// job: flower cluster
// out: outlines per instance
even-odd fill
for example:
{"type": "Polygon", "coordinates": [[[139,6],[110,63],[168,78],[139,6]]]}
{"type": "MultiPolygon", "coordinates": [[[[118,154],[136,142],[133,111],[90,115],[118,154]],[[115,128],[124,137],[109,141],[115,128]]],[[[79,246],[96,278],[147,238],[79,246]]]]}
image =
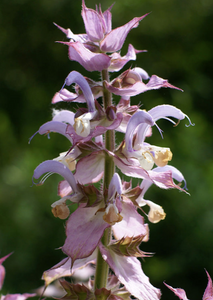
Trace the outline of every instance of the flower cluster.
{"type": "Polygon", "coordinates": [[[164,189],[174,188],[185,192],[186,183],[184,177],[179,170],[168,164],[172,158],[172,153],[170,149],[149,144],[146,140],[152,133],[152,127],[156,126],[161,136],[162,132],[157,124],[158,120],[163,118],[174,124],[186,118],[191,125],[190,119],[179,109],[173,106],[164,104],[156,106],[148,111],[142,110],[136,105],[131,106],[131,97],[152,89],[167,88],[179,89],[171,84],[166,80],[155,75],[149,76],[147,72],[141,68],[136,67],[125,71],[110,81],[110,74],[121,70],[128,61],[136,59],[136,55],[144,51],[136,50],[130,43],[126,55],[120,56],[120,51],[130,30],[137,27],[139,23],[146,15],[134,18],[124,25],[115,29],[111,26],[111,7],[102,13],[101,5],[94,10],[88,8],[82,0],[82,16],[86,30],[86,34],[75,34],[69,29],[65,29],[55,24],[66,36],[69,41],[60,43],[68,46],[69,59],[79,62],[87,71],[100,71],[102,79],[98,83],[76,71],[69,72],[60,91],[53,96],[52,103],[63,102],[73,102],[86,103],[85,108],[79,108],[75,113],[67,110],[54,110],[52,120],[42,125],[37,132],[42,135],[56,132],[65,136],[70,141],[70,148],[55,159],[44,161],[34,170],[33,181],[39,180],[37,184],[42,184],[53,173],[59,173],[64,179],[58,184],[58,194],[61,198],[52,204],[53,215],[62,219],[66,219],[66,239],[62,249],[67,257],[51,269],[44,272],[43,276],[46,286],[55,280],[66,276],[70,276],[77,270],[92,264],[97,265],[87,285],[72,284],[66,281],[60,281],[67,294],[66,299],[77,297],[81,294],[91,298],[102,297],[106,299],[130,299],[130,295],[144,300],[160,298],[161,292],[150,283],[148,278],[143,272],[138,257],[151,256],[139,249],[141,243],[149,240],[149,229],[142,216],[143,210],[139,213],[139,207],[149,205],[148,220],[154,224],[165,218],[166,214],[161,206],[144,198],[147,189],[153,184],[164,189]],[[122,174],[142,180],[140,186],[132,187],[132,183],[122,180],[122,174]],[[123,134],[123,140],[119,145],[115,146],[115,135],[117,131],[123,134]],[[73,203],[78,203],[78,208],[70,214],[69,206],[73,203]],[[112,94],[120,96],[118,104],[112,101],[112,94]],[[179,187],[183,181],[184,187],[179,187]],[[70,92],[69,87],[75,88],[70,92]]]}

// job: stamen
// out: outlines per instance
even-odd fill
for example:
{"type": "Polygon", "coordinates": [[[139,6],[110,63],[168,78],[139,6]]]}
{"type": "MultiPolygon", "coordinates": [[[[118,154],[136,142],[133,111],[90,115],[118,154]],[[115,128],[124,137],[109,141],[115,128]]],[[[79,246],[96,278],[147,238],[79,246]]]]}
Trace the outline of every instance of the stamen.
{"type": "Polygon", "coordinates": [[[163,137],[164,139],[162,132],[163,134],[163,130],[161,130],[159,126],[155,123],[154,125],[156,126],[163,140],[163,137]]]}
{"type": "Polygon", "coordinates": [[[44,175],[37,185],[41,185],[45,182],[47,178],[51,176],[51,175],[55,173],[53,172],[48,172],[48,173],[44,175]]]}

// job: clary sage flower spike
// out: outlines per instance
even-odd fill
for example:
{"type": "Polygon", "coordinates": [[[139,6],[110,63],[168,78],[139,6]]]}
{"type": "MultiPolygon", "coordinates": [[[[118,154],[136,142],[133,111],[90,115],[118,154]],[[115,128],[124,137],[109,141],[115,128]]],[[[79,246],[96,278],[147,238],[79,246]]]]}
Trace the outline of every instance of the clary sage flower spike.
{"type": "Polygon", "coordinates": [[[68,46],[69,59],[77,62],[88,71],[99,71],[101,80],[95,81],[72,69],[65,79],[62,87],[53,96],[52,103],[69,102],[69,109],[78,101],[82,106],[73,111],[66,109],[58,110],[54,109],[52,119],[38,128],[38,133],[50,137],[54,132],[65,136],[68,141],[68,149],[61,149],[60,156],[43,162],[34,170],[33,181],[45,175],[36,185],[42,184],[51,174],[56,173],[63,177],[57,188],[59,199],[55,199],[51,206],[53,215],[65,221],[66,239],[61,249],[67,257],[43,274],[46,287],[52,282],[65,276],[72,276],[74,271],[83,268],[88,276],[88,282],[83,285],[61,280],[61,284],[66,294],[63,299],[89,298],[94,299],[124,300],[134,298],[141,300],[159,300],[162,292],[150,283],[149,279],[144,273],[138,258],[153,255],[142,251],[143,243],[149,241],[149,222],[156,223],[165,219],[166,213],[161,205],[161,199],[154,201],[145,199],[145,192],[154,184],[160,188],[167,189],[173,188],[186,193],[186,180],[180,171],[170,164],[173,155],[170,148],[148,144],[154,125],[161,136],[165,135],[157,124],[159,119],[165,119],[175,125],[186,117],[192,125],[188,116],[179,109],[169,104],[160,104],[148,111],[142,110],[140,105],[131,105],[131,97],[152,90],[163,88],[172,88],[178,92],[182,89],[170,84],[168,80],[154,75],[149,76],[148,72],[138,66],[130,68],[116,75],[130,60],[136,60],[136,56],[146,50],[136,50],[130,43],[126,55],[120,56],[120,51],[129,32],[138,26],[147,14],[132,19],[122,26],[112,29],[112,6],[103,12],[100,5],[95,10],[88,8],[83,0],[81,13],[86,33],[77,34],[56,24],[57,28],[64,32],[68,41],[59,42],[68,46]],[[118,131],[121,138],[116,147],[115,136],[118,131]],[[87,273],[88,264],[93,264],[94,271],[87,273]],[[113,94],[120,97],[117,103],[112,101],[113,94]],[[141,209],[146,205],[150,208],[147,214],[141,209]],[[131,180],[132,177],[137,179],[138,186],[131,180]],[[72,209],[75,202],[76,210],[72,209]],[[113,72],[113,78],[109,77],[113,72]]]}

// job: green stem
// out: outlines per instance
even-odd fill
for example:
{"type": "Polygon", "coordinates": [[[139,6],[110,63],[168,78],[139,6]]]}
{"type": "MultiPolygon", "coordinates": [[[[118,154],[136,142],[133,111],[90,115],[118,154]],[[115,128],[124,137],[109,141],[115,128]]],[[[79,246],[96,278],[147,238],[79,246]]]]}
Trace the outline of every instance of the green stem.
{"type": "MultiPolygon", "coordinates": [[[[106,288],[107,284],[109,270],[109,266],[103,259],[99,249],[98,250],[97,260],[96,267],[96,271],[94,283],[94,289],[106,288]]],[[[109,185],[109,184],[115,171],[115,166],[113,160],[106,154],[105,160],[105,164],[103,184],[103,194],[106,188],[107,190],[109,185]]],[[[112,105],[112,96],[110,92],[105,88],[104,80],[108,81],[109,83],[109,75],[108,70],[104,70],[102,71],[103,93],[103,105],[105,110],[107,109],[106,108],[112,105]]],[[[110,151],[114,151],[115,147],[115,135],[114,130],[110,130],[105,133],[105,148],[110,151]]],[[[101,240],[102,244],[106,247],[110,243],[111,239],[111,227],[110,227],[105,230],[105,231],[101,240]]]]}

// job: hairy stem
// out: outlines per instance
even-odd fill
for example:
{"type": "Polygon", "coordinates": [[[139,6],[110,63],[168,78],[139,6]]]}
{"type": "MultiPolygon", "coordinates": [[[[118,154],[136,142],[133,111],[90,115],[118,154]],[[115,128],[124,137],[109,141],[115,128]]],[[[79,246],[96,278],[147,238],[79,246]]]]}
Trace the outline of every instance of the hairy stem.
{"type": "MultiPolygon", "coordinates": [[[[98,251],[96,269],[95,279],[94,284],[94,289],[98,288],[99,289],[107,286],[108,275],[109,271],[109,267],[102,257],[102,256],[99,249],[98,251]]],[[[115,166],[113,161],[106,153],[105,164],[104,174],[103,187],[103,191],[108,188],[110,182],[115,171],[115,166]]],[[[103,93],[103,105],[105,110],[107,109],[106,108],[112,105],[112,95],[105,87],[104,81],[110,82],[109,81],[109,77],[108,70],[104,70],[102,71],[103,93]]],[[[114,130],[110,130],[105,133],[105,148],[110,151],[114,151],[115,145],[115,135],[114,130]]],[[[110,227],[105,230],[105,231],[101,240],[102,244],[106,246],[110,243],[111,239],[111,227],[110,227]]]]}

